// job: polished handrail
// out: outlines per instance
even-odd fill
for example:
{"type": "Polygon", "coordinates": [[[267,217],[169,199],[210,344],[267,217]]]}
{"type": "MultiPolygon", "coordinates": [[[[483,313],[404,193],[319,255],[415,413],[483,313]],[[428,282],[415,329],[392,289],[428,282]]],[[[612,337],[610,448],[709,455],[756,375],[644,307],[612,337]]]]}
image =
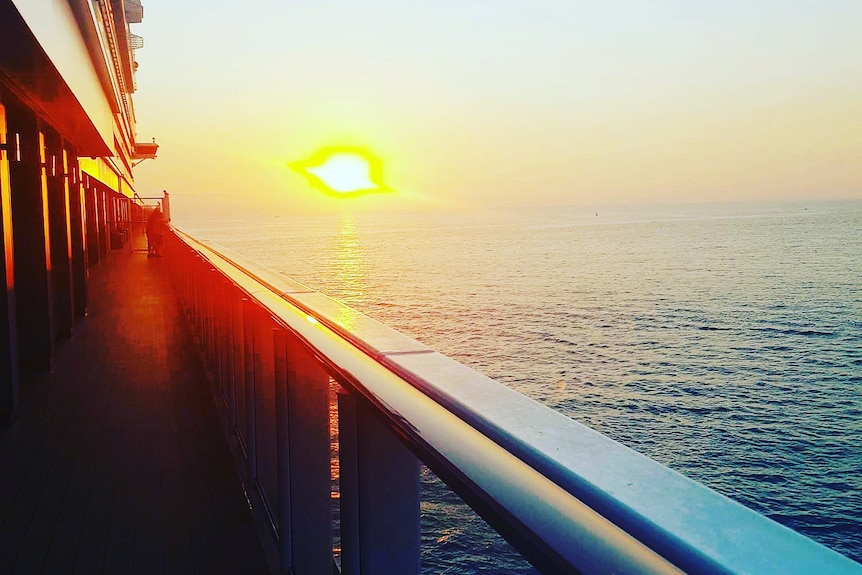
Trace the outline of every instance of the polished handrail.
{"type": "Polygon", "coordinates": [[[364,396],[421,458],[537,566],[545,571],[621,572],[776,573],[862,573],[859,564],[470,369],[302,285],[222,248],[217,249],[179,231],[180,239],[299,338],[338,381],[364,396]]]}

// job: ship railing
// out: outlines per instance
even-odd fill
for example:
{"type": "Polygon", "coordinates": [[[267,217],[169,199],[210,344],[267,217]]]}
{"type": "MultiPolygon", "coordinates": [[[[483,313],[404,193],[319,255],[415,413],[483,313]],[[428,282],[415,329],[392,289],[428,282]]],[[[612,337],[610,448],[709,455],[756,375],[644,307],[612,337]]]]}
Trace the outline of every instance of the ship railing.
{"type": "Polygon", "coordinates": [[[251,503],[264,511],[280,573],[315,575],[333,571],[332,474],[337,468],[340,517],[340,571],[345,574],[420,573],[419,480],[421,460],[543,573],[862,573],[862,566],[684,476],[342,304],[243,257],[176,231],[169,239],[165,257],[185,312],[201,345],[225,428],[241,454],[238,458],[251,503]],[[336,382],[337,401],[330,396],[336,382]]]}

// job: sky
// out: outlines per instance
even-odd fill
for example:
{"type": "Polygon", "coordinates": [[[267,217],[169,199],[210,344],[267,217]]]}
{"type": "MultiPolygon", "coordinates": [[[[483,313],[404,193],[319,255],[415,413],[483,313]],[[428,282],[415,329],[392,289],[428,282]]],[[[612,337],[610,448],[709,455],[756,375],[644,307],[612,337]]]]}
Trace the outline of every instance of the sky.
{"type": "Polygon", "coordinates": [[[131,30],[144,38],[134,98],[140,141],[158,140],[159,155],[136,168],[136,187],[140,196],[171,191],[173,210],[280,213],[324,212],[342,209],[375,210],[757,200],[862,199],[862,3],[858,0],[726,0],[718,3],[687,0],[425,0],[205,1],[143,0],[145,19],[131,30]],[[385,184],[395,192],[344,199],[320,193],[288,166],[327,146],[361,146],[381,160],[385,184]]]}

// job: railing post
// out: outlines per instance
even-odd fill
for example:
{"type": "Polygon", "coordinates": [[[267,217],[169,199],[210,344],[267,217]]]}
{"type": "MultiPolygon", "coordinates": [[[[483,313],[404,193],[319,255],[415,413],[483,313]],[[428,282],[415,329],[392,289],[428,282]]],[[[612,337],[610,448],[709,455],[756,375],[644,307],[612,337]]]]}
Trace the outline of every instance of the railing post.
{"type": "Polygon", "coordinates": [[[246,298],[242,299],[244,345],[245,383],[244,387],[245,397],[237,399],[245,404],[245,449],[247,464],[247,477],[249,484],[253,484],[256,477],[256,461],[255,446],[254,397],[255,375],[254,365],[255,335],[255,323],[257,319],[256,306],[246,298]]]}
{"type": "Polygon", "coordinates": [[[217,367],[218,363],[217,334],[217,316],[215,312],[215,300],[216,294],[214,289],[216,282],[217,272],[214,267],[208,267],[208,273],[204,274],[203,279],[203,286],[205,301],[205,314],[207,341],[206,347],[208,368],[213,377],[212,384],[213,388],[217,389],[218,383],[217,367]]]}
{"type": "Polygon", "coordinates": [[[280,478],[280,488],[289,488],[290,530],[292,536],[291,555],[293,575],[315,575],[332,572],[331,495],[330,476],[329,377],[317,360],[302,344],[296,336],[287,337],[287,418],[289,453],[288,481],[286,485],[280,478]]]}
{"type": "Polygon", "coordinates": [[[254,448],[256,467],[255,484],[270,521],[275,521],[275,515],[277,484],[277,433],[275,419],[274,361],[275,362],[273,329],[275,325],[274,319],[266,308],[258,307],[256,314],[256,321],[254,339],[254,421],[255,427],[254,438],[256,443],[254,448]]]}
{"type": "Polygon", "coordinates": [[[226,429],[231,432],[235,423],[235,414],[233,404],[233,399],[235,391],[235,358],[237,347],[235,328],[235,317],[233,291],[231,282],[223,277],[222,282],[222,298],[224,325],[224,346],[225,358],[224,391],[223,400],[225,404],[225,417],[226,429]]]}
{"type": "Polygon", "coordinates": [[[419,461],[375,415],[366,400],[353,394],[339,394],[339,445],[342,547],[342,566],[344,575],[391,573],[419,575],[420,571],[419,476],[419,461]]]}
{"type": "Polygon", "coordinates": [[[288,403],[287,344],[287,338],[283,329],[277,328],[273,332],[274,340],[274,364],[276,404],[277,466],[278,488],[278,507],[277,512],[278,534],[279,570],[280,575],[290,575],[292,563],[292,543],[290,489],[290,447],[288,421],[288,403]]]}
{"type": "Polygon", "coordinates": [[[338,407],[339,457],[339,485],[341,564],[342,575],[360,575],[359,505],[359,501],[356,405],[355,395],[340,387],[337,396],[338,407]]]}
{"type": "Polygon", "coordinates": [[[206,286],[208,305],[209,328],[210,336],[208,361],[210,370],[213,378],[212,385],[214,398],[218,398],[221,391],[221,382],[220,363],[221,359],[220,338],[220,328],[218,304],[219,298],[219,272],[214,268],[210,268],[210,273],[206,275],[206,286]]]}
{"type": "Polygon", "coordinates": [[[169,193],[165,190],[163,191],[162,206],[162,210],[164,218],[167,222],[170,222],[171,218],[170,197],[169,193]]]}
{"type": "Polygon", "coordinates": [[[202,278],[204,263],[202,256],[196,253],[192,270],[193,282],[193,297],[194,323],[195,335],[201,348],[205,350],[205,345],[203,317],[202,278]]]}
{"type": "Polygon", "coordinates": [[[225,413],[227,406],[227,395],[230,384],[229,369],[231,348],[230,341],[229,304],[229,283],[221,273],[217,279],[216,289],[218,294],[217,301],[217,309],[219,321],[219,344],[220,398],[222,402],[223,414],[225,413]]]}
{"type": "Polygon", "coordinates": [[[197,327],[195,323],[196,319],[194,304],[196,281],[195,273],[198,255],[192,248],[185,255],[185,264],[187,268],[185,283],[186,297],[186,308],[189,324],[194,330],[197,327]]]}
{"type": "Polygon", "coordinates": [[[244,343],[242,319],[242,298],[237,294],[232,293],[230,306],[231,312],[231,325],[232,339],[231,344],[233,359],[232,365],[233,369],[232,377],[233,383],[229,399],[229,416],[231,433],[236,434],[238,422],[237,405],[241,387],[244,389],[244,343]]]}
{"type": "Polygon", "coordinates": [[[228,350],[227,340],[228,336],[227,332],[226,309],[226,287],[224,283],[224,277],[220,274],[216,277],[214,288],[216,305],[218,357],[217,363],[218,367],[218,401],[220,402],[219,409],[220,414],[224,416],[226,404],[227,371],[226,367],[228,350]]]}

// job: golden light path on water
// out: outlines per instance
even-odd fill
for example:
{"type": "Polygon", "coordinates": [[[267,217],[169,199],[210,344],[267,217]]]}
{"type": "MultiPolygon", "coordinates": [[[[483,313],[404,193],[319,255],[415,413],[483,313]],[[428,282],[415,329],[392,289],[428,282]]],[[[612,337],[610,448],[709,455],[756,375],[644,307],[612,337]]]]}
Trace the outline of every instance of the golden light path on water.
{"type": "Polygon", "coordinates": [[[306,160],[289,163],[291,168],[305,177],[311,186],[325,193],[341,197],[348,197],[371,193],[392,191],[382,182],[382,162],[363,147],[324,147],[306,160]]]}
{"type": "MultiPolygon", "coordinates": [[[[346,294],[352,301],[364,299],[365,295],[364,290],[365,282],[360,241],[358,235],[355,221],[350,215],[344,214],[340,222],[339,232],[335,240],[336,259],[335,263],[338,280],[343,286],[349,286],[350,293],[346,294]]],[[[351,308],[343,307],[336,322],[348,329],[355,327],[356,313],[351,308]]]]}

